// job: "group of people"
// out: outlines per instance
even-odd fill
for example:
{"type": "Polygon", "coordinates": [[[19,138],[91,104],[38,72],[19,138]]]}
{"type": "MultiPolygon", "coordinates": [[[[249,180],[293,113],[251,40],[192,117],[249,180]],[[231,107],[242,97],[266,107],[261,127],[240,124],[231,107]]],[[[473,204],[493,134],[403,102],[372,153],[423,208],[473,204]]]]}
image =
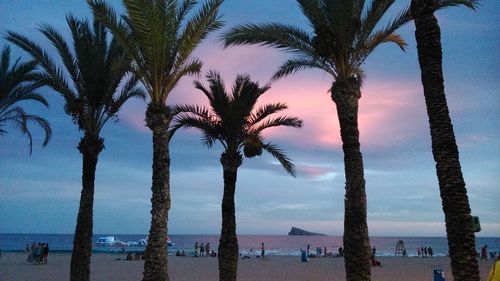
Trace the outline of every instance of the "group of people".
{"type": "MultiPolygon", "coordinates": [[[[258,254],[256,254],[256,258],[261,259],[265,259],[266,255],[264,243],[262,241],[261,246],[261,250],[260,255],[258,254]]],[[[250,256],[254,254],[253,248],[251,248],[249,252],[249,255],[245,255],[240,253],[240,258],[243,259],[249,259],[252,257],[250,256]]]]}
{"type": "Polygon", "coordinates": [[[179,250],[177,250],[175,255],[178,256],[186,256],[186,254],[184,250],[182,252],[179,250]]]}
{"type": "Polygon", "coordinates": [[[210,243],[208,242],[205,244],[196,242],[195,244],[194,251],[194,256],[197,257],[216,257],[216,254],[214,250],[211,250],[210,243]]]}
{"type": "Polygon", "coordinates": [[[136,252],[134,255],[132,252],[128,252],[127,257],[126,255],[126,260],[143,260],[144,258],[144,252],[136,252]]]}
{"type": "MultiPolygon", "coordinates": [[[[342,247],[339,247],[337,251],[339,252],[336,254],[333,253],[333,251],[328,252],[327,249],[327,247],[323,247],[323,248],[319,246],[315,248],[315,252],[312,252],[311,249],[310,245],[307,245],[307,249],[306,251],[307,257],[311,258],[322,257],[341,257],[344,255],[344,251],[342,247]]],[[[300,251],[302,252],[302,248],[300,251]]]]}
{"type": "Polygon", "coordinates": [[[47,243],[32,243],[32,245],[27,244],[25,250],[25,251],[29,253],[28,257],[27,258],[27,262],[32,264],[37,265],[47,264],[48,260],[49,248],[49,244],[47,243]]]}
{"type": "Polygon", "coordinates": [[[434,254],[434,252],[433,248],[429,246],[430,247],[423,247],[417,248],[417,256],[420,257],[430,257],[432,258],[434,254]]]}

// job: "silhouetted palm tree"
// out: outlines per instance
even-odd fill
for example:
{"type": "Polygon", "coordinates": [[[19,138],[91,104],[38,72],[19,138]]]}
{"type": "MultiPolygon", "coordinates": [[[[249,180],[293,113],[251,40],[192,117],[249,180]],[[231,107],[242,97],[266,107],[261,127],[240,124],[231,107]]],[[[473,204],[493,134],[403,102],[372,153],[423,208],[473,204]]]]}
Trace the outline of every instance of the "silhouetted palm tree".
{"type": "Polygon", "coordinates": [[[51,138],[52,132],[49,122],[43,118],[39,116],[26,113],[21,106],[17,105],[18,102],[30,100],[38,102],[48,107],[48,104],[45,98],[34,92],[41,85],[32,81],[36,68],[37,62],[32,60],[27,62],[21,63],[19,57],[10,67],[10,48],[6,46],[2,49],[0,65],[0,136],[7,134],[5,127],[10,124],[19,129],[29,140],[30,155],[32,152],[32,134],[29,128],[28,124],[32,122],[41,127],[45,133],[45,138],[42,146],[46,146],[51,138]]]}
{"type": "Polygon", "coordinates": [[[43,72],[35,75],[34,79],[39,83],[50,87],[60,94],[65,100],[65,111],[84,134],[80,141],[78,148],[83,157],[82,184],[82,189],[71,258],[70,280],[75,281],[90,280],[90,260],[92,245],[94,186],[95,172],[99,154],[104,148],[104,139],[100,137],[101,130],[108,120],[116,118],[119,110],[126,101],[133,97],[146,97],[138,85],[136,76],[130,73],[130,62],[114,38],[110,43],[104,26],[97,21],[90,23],[86,20],[67,16],[67,22],[71,30],[73,45],[69,44],[58,31],[48,25],[41,25],[39,31],[56,47],[58,58],[63,62],[62,67],[45,50],[25,36],[12,32],[8,32],[8,40],[22,48],[33,56],[42,67],[43,72]]]}
{"type": "Polygon", "coordinates": [[[194,0],[153,0],[149,1],[135,0],[122,0],[125,7],[125,13],[122,17],[124,21],[119,21],[114,10],[102,0],[87,0],[92,8],[95,16],[104,22],[133,60],[134,73],[140,78],[148,93],[150,98],[146,113],[146,124],[152,132],[153,138],[152,199],[151,222],[147,247],[145,253],[144,274],[143,281],[162,281],[169,280],[167,261],[167,230],[168,214],[171,202],[170,197],[170,163],[168,138],[168,128],[172,119],[172,112],[166,104],[168,96],[181,78],[187,75],[199,74],[203,62],[192,57],[191,54],[209,32],[216,30],[222,26],[217,13],[223,0],[207,0],[195,14],[186,19],[198,2],[194,0]]]}
{"type": "MultiPolygon", "coordinates": [[[[421,76],[429,121],[432,143],[432,150],[435,161],[445,219],[453,279],[457,281],[479,281],[480,279],[476,255],[475,237],[472,227],[472,219],[464,180],[461,170],[458,150],[444,90],[444,82],[442,70],[442,52],[440,30],[437,20],[434,15],[436,7],[436,0],[412,0],[411,11],[414,18],[416,28],[415,35],[421,72],[421,76]]],[[[455,1],[472,9],[477,7],[478,1],[472,0],[455,1]]]]}
{"type": "Polygon", "coordinates": [[[395,0],[375,1],[365,7],[365,0],[298,0],[299,6],[313,29],[312,35],[295,26],[275,23],[265,24],[248,24],[235,27],[224,35],[223,44],[226,47],[234,45],[253,44],[267,45],[291,52],[297,56],[287,60],[274,75],[273,79],[278,79],[303,69],[316,68],[323,70],[332,76],[331,98],[336,105],[343,145],[346,183],[344,230],[345,263],[347,280],[352,281],[370,280],[370,249],[366,216],[366,198],[363,162],[359,141],[358,118],[358,105],[361,94],[360,88],[364,77],[362,66],[368,56],[382,43],[394,43],[404,51],[406,43],[396,32],[399,27],[411,20],[408,10],[403,11],[385,26],[376,29],[380,21],[395,0]]]}
{"type": "Polygon", "coordinates": [[[258,83],[252,82],[248,75],[238,75],[232,89],[231,95],[226,92],[223,80],[217,72],[209,72],[206,77],[209,83],[209,89],[202,85],[199,81],[195,81],[195,87],[203,92],[210,102],[210,108],[201,107],[192,105],[181,105],[173,107],[175,114],[171,135],[177,130],[182,127],[199,129],[202,133],[202,139],[205,145],[212,147],[217,141],[221,143],[224,149],[220,159],[223,168],[224,190],[221,208],[222,212],[222,226],[219,244],[219,281],[235,281],[237,277],[237,265],[239,252],[236,231],[235,202],[235,192],[238,168],[242,164],[243,158],[242,154],[249,158],[260,155],[264,149],[278,160],[287,172],[295,176],[294,165],[281,149],[263,139],[262,132],[268,128],[283,126],[301,128],[302,122],[299,118],[286,116],[270,117],[274,114],[287,108],[286,104],[281,103],[267,104],[254,110],[259,97],[269,89],[268,85],[260,87],[258,83]]]}

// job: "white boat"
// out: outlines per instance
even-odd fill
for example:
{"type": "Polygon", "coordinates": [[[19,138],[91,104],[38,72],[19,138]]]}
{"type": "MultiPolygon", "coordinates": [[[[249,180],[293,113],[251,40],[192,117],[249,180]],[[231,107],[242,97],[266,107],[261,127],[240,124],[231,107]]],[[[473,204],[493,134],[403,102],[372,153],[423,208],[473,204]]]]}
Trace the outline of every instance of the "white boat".
{"type": "MultiPolygon", "coordinates": [[[[148,242],[148,236],[147,236],[144,238],[139,240],[138,242],[134,243],[134,247],[135,245],[140,246],[147,246],[148,242]]],[[[175,246],[175,244],[171,241],[169,237],[167,235],[167,242],[168,246],[175,246]]]]}
{"type": "Polygon", "coordinates": [[[105,237],[99,237],[95,244],[97,246],[127,246],[127,244],[122,241],[118,240],[115,236],[107,236],[105,237]]]}

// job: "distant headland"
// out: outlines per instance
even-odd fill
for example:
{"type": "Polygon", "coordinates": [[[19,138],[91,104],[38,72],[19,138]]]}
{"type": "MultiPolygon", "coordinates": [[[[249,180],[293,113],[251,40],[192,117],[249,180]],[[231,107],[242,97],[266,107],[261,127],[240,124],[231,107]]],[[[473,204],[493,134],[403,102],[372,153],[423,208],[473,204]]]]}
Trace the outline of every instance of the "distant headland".
{"type": "Polygon", "coordinates": [[[310,232],[299,228],[293,227],[292,227],[289,233],[287,234],[290,236],[326,236],[325,234],[310,232]]]}

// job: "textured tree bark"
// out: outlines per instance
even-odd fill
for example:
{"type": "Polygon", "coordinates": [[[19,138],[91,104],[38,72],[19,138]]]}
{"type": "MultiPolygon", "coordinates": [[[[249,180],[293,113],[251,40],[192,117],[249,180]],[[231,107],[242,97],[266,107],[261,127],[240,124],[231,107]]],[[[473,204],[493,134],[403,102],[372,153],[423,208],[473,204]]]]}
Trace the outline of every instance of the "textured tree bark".
{"type": "Polygon", "coordinates": [[[370,249],[367,221],[367,208],[363,162],[362,155],[360,149],[358,123],[358,102],[361,96],[360,88],[361,84],[359,80],[355,78],[351,78],[345,80],[337,79],[334,83],[331,90],[332,100],[335,102],[341,131],[341,137],[343,145],[346,184],[344,230],[344,249],[346,276],[346,281],[367,281],[371,280],[370,249]]]}
{"type": "Polygon", "coordinates": [[[169,153],[169,142],[168,128],[173,116],[167,106],[160,104],[155,104],[149,103],[146,113],[146,124],[151,129],[153,136],[152,195],[151,201],[152,205],[151,214],[151,224],[149,234],[148,243],[145,252],[145,261],[144,266],[143,281],[169,281],[168,270],[167,228],[168,215],[171,204],[170,194],[169,171],[170,162],[169,153]]]}
{"type": "Polygon", "coordinates": [[[446,227],[453,279],[457,281],[480,281],[476,255],[475,238],[472,228],[472,221],[467,193],[460,165],[459,154],[449,113],[444,88],[444,82],[442,70],[442,54],[440,30],[437,20],[434,16],[434,0],[412,0],[411,9],[414,18],[416,29],[415,34],[422,81],[430,126],[433,156],[435,161],[443,209],[445,215],[446,227]]]}
{"type": "Polygon", "coordinates": [[[94,183],[96,167],[99,153],[104,149],[104,144],[103,139],[96,136],[86,134],[81,140],[78,147],[83,156],[82,173],[82,188],[78,215],[73,244],[73,248],[70,267],[70,281],[90,281],[90,262],[92,246],[93,222],[94,183]]]}
{"type": "Polygon", "coordinates": [[[218,258],[219,264],[219,281],[237,281],[238,254],[239,252],[236,231],[235,204],[235,192],[237,177],[237,172],[238,168],[242,163],[242,156],[235,152],[234,153],[224,152],[221,156],[220,160],[223,167],[224,187],[224,191],[222,203],[222,226],[218,250],[219,254],[218,258]]]}

